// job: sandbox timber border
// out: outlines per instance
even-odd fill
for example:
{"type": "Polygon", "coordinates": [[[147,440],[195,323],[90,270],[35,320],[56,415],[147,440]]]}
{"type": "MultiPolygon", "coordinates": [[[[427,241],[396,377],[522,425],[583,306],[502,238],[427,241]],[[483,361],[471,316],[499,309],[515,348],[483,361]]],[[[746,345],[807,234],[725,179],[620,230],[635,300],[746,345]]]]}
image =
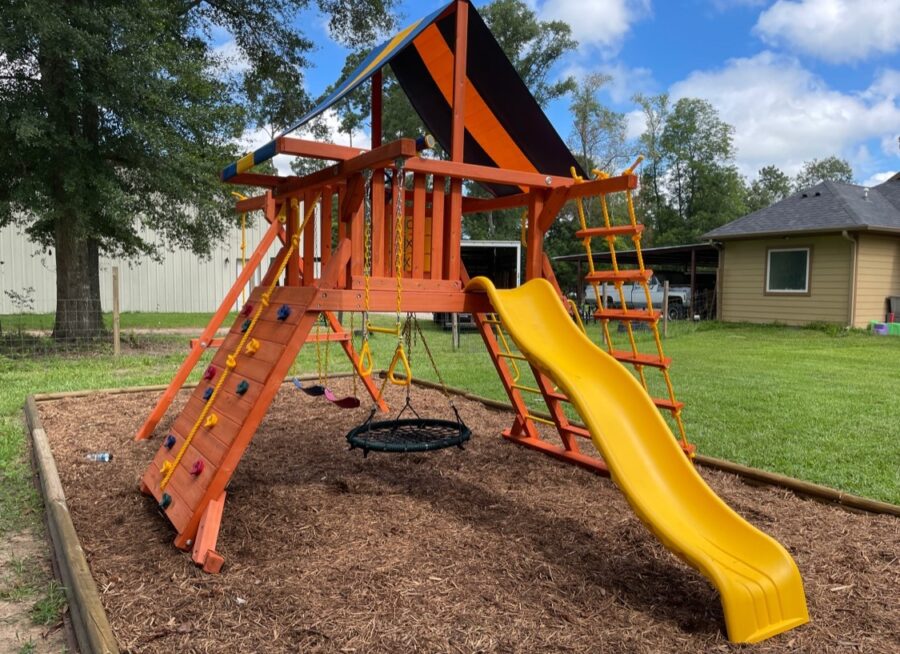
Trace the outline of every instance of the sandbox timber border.
{"type": "MultiPolygon", "coordinates": [[[[825,503],[834,504],[847,509],[877,514],[886,514],[900,517],[900,505],[893,504],[847,493],[825,486],[712,457],[698,454],[693,459],[699,465],[738,475],[755,483],[788,489],[799,495],[825,503]]],[[[461,389],[447,386],[447,392],[498,410],[510,412],[515,411],[510,404],[473,394],[461,389]]],[[[413,378],[412,383],[427,388],[441,390],[441,385],[430,381],[413,378]]],[[[539,411],[531,411],[532,415],[549,420],[553,416],[539,411]]],[[[582,424],[573,421],[572,424],[584,428],[582,424]]],[[[383,377],[386,372],[382,371],[378,374],[383,377]]]]}
{"type": "MultiPolygon", "coordinates": [[[[67,506],[65,495],[48,438],[41,422],[37,407],[38,402],[100,394],[122,394],[166,390],[166,384],[125,388],[91,390],[36,394],[27,396],[24,408],[26,423],[31,437],[33,458],[40,481],[40,490],[43,498],[51,544],[65,591],[76,642],[81,654],[119,654],[119,648],[100,598],[99,592],[80,542],[67,506]]],[[[303,382],[319,379],[316,375],[298,376],[303,382]]],[[[347,377],[350,373],[335,373],[328,377],[333,378],[347,377]]],[[[184,384],[183,389],[195,388],[197,384],[184,384]]],[[[286,383],[293,378],[285,378],[286,383]]]]}

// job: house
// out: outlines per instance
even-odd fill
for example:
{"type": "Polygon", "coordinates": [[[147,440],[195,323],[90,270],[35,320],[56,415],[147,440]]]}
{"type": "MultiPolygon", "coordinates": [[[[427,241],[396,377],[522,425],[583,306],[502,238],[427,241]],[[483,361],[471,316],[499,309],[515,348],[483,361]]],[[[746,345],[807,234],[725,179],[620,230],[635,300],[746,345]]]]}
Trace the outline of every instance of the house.
{"type": "Polygon", "coordinates": [[[900,173],[872,189],[856,185],[826,181],[704,234],[720,248],[718,318],[724,321],[799,324],[821,321],[863,328],[872,320],[884,320],[889,296],[900,296],[900,173]]]}

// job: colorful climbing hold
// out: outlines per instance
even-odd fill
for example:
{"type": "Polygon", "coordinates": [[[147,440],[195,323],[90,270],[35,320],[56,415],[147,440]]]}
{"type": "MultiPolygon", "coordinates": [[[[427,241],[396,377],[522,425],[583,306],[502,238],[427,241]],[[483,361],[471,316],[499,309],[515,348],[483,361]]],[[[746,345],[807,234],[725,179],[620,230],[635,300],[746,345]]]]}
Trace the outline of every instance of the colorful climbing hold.
{"type": "Polygon", "coordinates": [[[251,321],[249,318],[242,323],[241,330],[242,333],[248,331],[246,330],[250,327],[251,321]]]}
{"type": "Polygon", "coordinates": [[[173,465],[172,461],[167,460],[161,465],[160,472],[162,476],[166,476],[172,469],[173,465]]]}
{"type": "Polygon", "coordinates": [[[237,386],[236,391],[237,395],[242,396],[247,392],[249,388],[249,384],[247,380],[242,380],[237,386]]]}
{"type": "Polygon", "coordinates": [[[236,358],[234,354],[231,354],[227,356],[226,363],[227,367],[232,369],[236,367],[237,363],[236,362],[236,358]]]}
{"type": "Polygon", "coordinates": [[[203,472],[205,465],[203,459],[197,459],[192,466],[189,473],[193,476],[199,476],[203,472]]]}
{"type": "Polygon", "coordinates": [[[204,390],[203,396],[203,400],[207,401],[212,397],[213,391],[214,390],[211,386],[204,390]]]}
{"type": "Polygon", "coordinates": [[[174,435],[170,434],[171,435],[168,435],[165,441],[165,447],[170,450],[172,449],[176,442],[176,438],[174,435]]]}
{"type": "Polygon", "coordinates": [[[215,376],[217,371],[215,367],[211,365],[204,371],[203,377],[203,381],[211,381],[215,376]]]}
{"type": "Polygon", "coordinates": [[[167,493],[163,493],[161,499],[159,503],[159,507],[161,510],[165,510],[171,505],[172,501],[172,497],[167,493]]]}
{"type": "Polygon", "coordinates": [[[284,321],[290,316],[291,312],[291,308],[287,304],[283,304],[277,311],[277,319],[280,321],[284,321]]]}
{"type": "Polygon", "coordinates": [[[255,338],[251,338],[247,344],[245,350],[246,354],[251,355],[255,354],[259,350],[261,345],[259,341],[255,338]]]}
{"type": "Polygon", "coordinates": [[[205,428],[210,428],[216,425],[218,421],[217,415],[213,414],[209,414],[204,423],[205,428]]]}
{"type": "Polygon", "coordinates": [[[243,306],[240,315],[245,317],[250,315],[252,313],[253,309],[253,305],[249,303],[248,303],[243,306]]]}

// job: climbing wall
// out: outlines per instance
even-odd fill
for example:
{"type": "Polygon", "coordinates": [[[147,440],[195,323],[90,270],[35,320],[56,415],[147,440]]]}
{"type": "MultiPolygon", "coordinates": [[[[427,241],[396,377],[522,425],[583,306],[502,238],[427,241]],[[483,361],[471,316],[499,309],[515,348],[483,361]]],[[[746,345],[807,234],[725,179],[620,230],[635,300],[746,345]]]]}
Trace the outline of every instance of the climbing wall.
{"type": "Polygon", "coordinates": [[[264,298],[265,288],[258,287],[253,292],[190,398],[162,440],[162,444],[142,478],[142,489],[153,496],[178,533],[175,544],[183,548],[190,547],[208,503],[219,500],[241,456],[251,439],[316,320],[317,312],[306,312],[319,290],[313,287],[273,287],[267,307],[264,298]]]}

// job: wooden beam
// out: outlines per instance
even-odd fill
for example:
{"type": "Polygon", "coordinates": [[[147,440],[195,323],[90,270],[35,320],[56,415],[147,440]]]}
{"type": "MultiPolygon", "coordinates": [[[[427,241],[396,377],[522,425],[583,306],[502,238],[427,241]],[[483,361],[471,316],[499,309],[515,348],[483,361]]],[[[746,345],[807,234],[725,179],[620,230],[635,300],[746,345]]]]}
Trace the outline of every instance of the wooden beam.
{"type": "Polygon", "coordinates": [[[289,137],[282,137],[276,140],[276,153],[285,154],[304,157],[340,161],[348,160],[369,151],[363,148],[356,148],[289,137]]]}
{"type": "MultiPolygon", "coordinates": [[[[459,291],[403,291],[401,306],[401,312],[429,312],[486,313],[492,310],[486,295],[459,291]]],[[[362,293],[358,290],[338,289],[320,293],[310,305],[310,310],[321,311],[353,311],[360,312],[365,310],[365,301],[362,293]]],[[[396,308],[396,289],[372,289],[370,293],[370,311],[393,312],[396,308]]],[[[288,298],[283,301],[290,303],[294,287],[283,287],[280,297],[288,298]]]]}
{"type": "Polygon", "coordinates": [[[236,213],[245,213],[265,208],[266,196],[264,195],[254,197],[248,198],[236,202],[235,209],[236,213]]]}
{"type": "Polygon", "coordinates": [[[256,186],[270,188],[274,188],[285,182],[291,178],[272,175],[253,173],[241,173],[235,175],[224,181],[229,184],[237,185],[256,186]]]}
{"type": "Polygon", "coordinates": [[[484,198],[464,197],[462,201],[462,213],[466,214],[484,212],[488,212],[496,210],[519,207],[527,207],[529,195],[526,192],[513,195],[491,198],[484,198]]]}
{"type": "Polygon", "coordinates": [[[393,165],[396,159],[404,159],[415,157],[416,153],[415,140],[404,138],[386,144],[357,156],[306,176],[288,178],[275,189],[275,197],[280,197],[318,188],[323,185],[342,181],[354,173],[370,168],[387,167],[393,165]]]}
{"type": "Polygon", "coordinates": [[[567,196],[566,189],[554,189],[548,196],[539,216],[537,221],[538,227],[542,233],[546,233],[567,201],[567,196]]]}
{"type": "MultiPolygon", "coordinates": [[[[451,161],[428,159],[416,157],[407,160],[405,168],[410,171],[449,176],[454,178],[516,186],[544,189],[573,186],[574,181],[568,177],[546,175],[539,173],[512,170],[451,161]]],[[[587,186],[586,183],[579,186],[587,186]]]]}
{"type": "Polygon", "coordinates": [[[573,199],[581,197],[592,196],[608,193],[619,192],[631,189],[632,190],[637,188],[638,180],[636,175],[621,175],[621,176],[599,179],[581,183],[573,184],[568,189],[567,199],[573,199]]]}
{"type": "Polygon", "coordinates": [[[468,0],[457,0],[455,6],[455,39],[454,48],[451,141],[451,161],[460,163],[464,161],[465,103],[467,56],[468,0]]]}

